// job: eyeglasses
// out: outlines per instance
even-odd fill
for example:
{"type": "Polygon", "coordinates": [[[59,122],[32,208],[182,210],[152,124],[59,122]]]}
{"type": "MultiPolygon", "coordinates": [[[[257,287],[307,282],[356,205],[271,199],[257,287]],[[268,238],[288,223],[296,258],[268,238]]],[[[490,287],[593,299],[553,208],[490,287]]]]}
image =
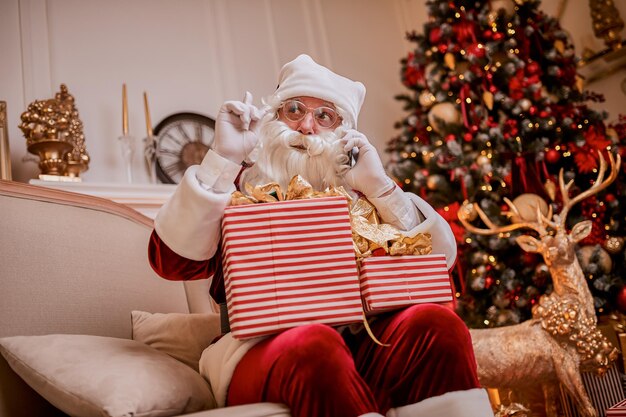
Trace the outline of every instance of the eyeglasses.
{"type": "Polygon", "coordinates": [[[333,126],[340,117],[334,109],[326,106],[321,106],[314,109],[308,107],[303,103],[297,100],[293,99],[284,102],[280,107],[285,118],[290,121],[294,122],[298,122],[304,119],[307,113],[310,112],[313,114],[315,122],[321,127],[328,128],[333,126]]]}

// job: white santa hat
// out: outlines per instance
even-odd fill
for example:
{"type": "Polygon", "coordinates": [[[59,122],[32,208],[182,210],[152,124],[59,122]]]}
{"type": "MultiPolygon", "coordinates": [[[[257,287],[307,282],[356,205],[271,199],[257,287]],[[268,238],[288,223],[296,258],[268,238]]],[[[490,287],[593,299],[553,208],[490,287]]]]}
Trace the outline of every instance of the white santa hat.
{"type": "Polygon", "coordinates": [[[363,84],[339,75],[325,67],[318,64],[307,54],[302,54],[282,67],[279,76],[279,84],[273,95],[277,101],[283,101],[290,98],[304,96],[318,98],[332,103],[341,109],[344,120],[348,122],[351,128],[356,128],[359,113],[364,100],[366,90],[363,84]]]}

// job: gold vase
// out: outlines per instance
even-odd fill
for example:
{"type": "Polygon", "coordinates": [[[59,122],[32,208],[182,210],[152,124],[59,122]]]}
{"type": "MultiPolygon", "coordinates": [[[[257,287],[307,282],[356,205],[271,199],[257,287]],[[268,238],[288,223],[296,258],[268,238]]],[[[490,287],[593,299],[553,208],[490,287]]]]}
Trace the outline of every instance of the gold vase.
{"type": "Polygon", "coordinates": [[[31,144],[27,147],[29,152],[38,155],[40,159],[39,165],[42,175],[64,175],[67,167],[65,156],[66,153],[71,152],[73,146],[68,142],[56,139],[45,139],[31,144]]]}

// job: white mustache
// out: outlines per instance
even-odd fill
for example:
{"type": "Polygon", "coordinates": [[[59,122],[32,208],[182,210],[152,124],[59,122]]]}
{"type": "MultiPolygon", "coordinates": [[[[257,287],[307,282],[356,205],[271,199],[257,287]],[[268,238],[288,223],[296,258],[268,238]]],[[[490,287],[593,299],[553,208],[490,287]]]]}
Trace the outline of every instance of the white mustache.
{"type": "Polygon", "coordinates": [[[287,128],[281,132],[281,136],[286,145],[290,147],[305,150],[308,155],[312,157],[320,155],[329,147],[333,145],[337,138],[335,136],[332,132],[323,135],[305,135],[287,128]]]}

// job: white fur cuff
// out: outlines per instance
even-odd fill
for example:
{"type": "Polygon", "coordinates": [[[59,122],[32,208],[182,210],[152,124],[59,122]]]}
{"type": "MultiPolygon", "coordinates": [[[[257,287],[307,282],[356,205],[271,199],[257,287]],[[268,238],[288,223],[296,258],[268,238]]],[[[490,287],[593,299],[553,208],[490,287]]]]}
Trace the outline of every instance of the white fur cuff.
{"type": "Polygon", "coordinates": [[[192,260],[204,260],[209,259],[214,255],[221,237],[221,220],[226,206],[230,203],[231,195],[227,193],[217,193],[202,187],[196,177],[196,172],[200,166],[195,165],[188,168],[181,182],[170,199],[161,207],[155,219],[155,229],[158,235],[167,246],[179,255],[192,260]]]}
{"type": "Polygon", "coordinates": [[[221,193],[232,193],[235,189],[234,182],[238,174],[241,169],[241,165],[233,162],[223,157],[212,150],[209,150],[196,172],[196,176],[201,183],[216,192],[221,193]]]}
{"type": "Polygon", "coordinates": [[[489,401],[486,390],[480,388],[470,389],[471,390],[449,392],[439,396],[428,398],[420,402],[400,407],[390,409],[385,416],[389,417],[416,417],[420,416],[437,417],[493,417],[494,414],[489,401]]]}

